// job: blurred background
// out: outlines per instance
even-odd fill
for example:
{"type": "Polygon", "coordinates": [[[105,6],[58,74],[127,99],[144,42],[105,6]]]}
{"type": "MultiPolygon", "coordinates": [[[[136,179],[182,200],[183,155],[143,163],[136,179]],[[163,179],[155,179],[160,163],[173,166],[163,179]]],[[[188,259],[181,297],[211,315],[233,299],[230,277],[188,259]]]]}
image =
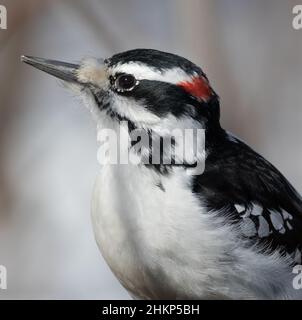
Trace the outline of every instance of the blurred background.
{"type": "Polygon", "coordinates": [[[292,29],[292,9],[297,1],[271,0],[126,0],[0,0],[8,12],[8,30],[0,30],[0,265],[6,265],[8,273],[8,290],[0,290],[0,299],[129,299],[128,295],[111,273],[101,256],[94,241],[90,219],[90,197],[98,167],[96,157],[96,129],[88,111],[82,106],[52,78],[21,63],[19,55],[24,54],[75,62],[86,56],[108,57],[114,53],[134,48],[154,48],[179,54],[188,58],[202,67],[221,98],[222,123],[224,127],[244,139],[280,169],[300,192],[302,192],[302,81],[302,30],[292,29]]]}

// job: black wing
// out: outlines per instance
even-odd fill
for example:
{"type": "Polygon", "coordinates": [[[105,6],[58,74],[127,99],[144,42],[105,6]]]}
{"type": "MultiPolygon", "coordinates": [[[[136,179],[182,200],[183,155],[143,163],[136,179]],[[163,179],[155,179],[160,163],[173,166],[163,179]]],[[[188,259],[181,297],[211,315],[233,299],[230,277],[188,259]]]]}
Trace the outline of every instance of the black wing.
{"type": "Polygon", "coordinates": [[[222,211],[232,223],[239,223],[242,227],[242,235],[263,244],[273,250],[277,248],[293,256],[297,264],[301,262],[302,228],[302,199],[298,193],[281,173],[271,164],[244,143],[226,133],[222,137],[207,146],[207,156],[204,174],[195,177],[193,191],[200,194],[206,200],[207,208],[222,211]]]}

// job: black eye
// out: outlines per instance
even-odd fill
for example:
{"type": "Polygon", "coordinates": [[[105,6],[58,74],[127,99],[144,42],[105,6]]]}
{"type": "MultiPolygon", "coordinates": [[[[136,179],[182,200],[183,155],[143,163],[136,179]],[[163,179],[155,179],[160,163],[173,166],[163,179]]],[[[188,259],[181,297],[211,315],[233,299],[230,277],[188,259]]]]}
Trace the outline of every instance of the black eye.
{"type": "Polygon", "coordinates": [[[127,74],[122,74],[117,77],[115,81],[115,86],[118,92],[119,91],[131,91],[138,83],[138,82],[134,76],[127,74]]]}

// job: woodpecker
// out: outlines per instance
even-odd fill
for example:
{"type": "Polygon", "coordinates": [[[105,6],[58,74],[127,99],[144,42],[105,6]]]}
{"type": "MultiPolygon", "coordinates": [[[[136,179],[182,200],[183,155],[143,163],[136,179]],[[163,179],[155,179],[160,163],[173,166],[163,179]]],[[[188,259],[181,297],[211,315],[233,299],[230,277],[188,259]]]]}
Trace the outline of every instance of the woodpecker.
{"type": "MultiPolygon", "coordinates": [[[[95,238],[101,252],[112,271],[134,299],[295,299],[301,297],[301,293],[293,288],[293,267],[301,262],[302,228],[302,199],[285,177],[271,164],[242,141],[220,126],[220,100],[202,69],[183,57],[151,49],[135,49],[116,54],[106,60],[90,58],[75,64],[26,56],[22,56],[22,61],[58,78],[81,97],[96,119],[98,131],[106,127],[118,132],[121,125],[147,133],[153,132],[160,139],[166,135],[169,128],[203,129],[205,136],[204,147],[199,148],[192,159],[181,164],[171,163],[103,164],[96,182],[92,199],[92,219],[95,238]],[[204,164],[204,171],[200,174],[187,174],[196,164],[204,164]]],[[[131,152],[140,156],[138,150],[132,148],[131,152]]],[[[152,152],[150,147],[147,151],[148,158],[152,152]]]]}

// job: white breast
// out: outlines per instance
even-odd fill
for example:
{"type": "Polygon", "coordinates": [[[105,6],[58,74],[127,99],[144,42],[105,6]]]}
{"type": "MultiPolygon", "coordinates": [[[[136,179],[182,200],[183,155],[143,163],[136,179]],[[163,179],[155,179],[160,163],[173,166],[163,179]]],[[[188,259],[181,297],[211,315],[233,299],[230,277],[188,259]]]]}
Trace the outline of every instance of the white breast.
{"type": "Polygon", "coordinates": [[[127,165],[105,165],[101,170],[95,186],[92,205],[92,218],[96,240],[105,259],[114,273],[131,294],[137,297],[154,299],[173,298],[270,298],[284,287],[284,280],[291,284],[288,279],[287,266],[278,254],[265,256],[250,249],[244,249],[237,237],[237,231],[228,225],[224,225],[215,213],[208,214],[202,207],[199,200],[192,194],[188,185],[191,179],[179,168],[170,176],[161,178],[155,171],[142,167],[127,165]]]}
{"type": "MultiPolygon", "coordinates": [[[[170,175],[164,176],[145,166],[103,164],[94,189],[92,205],[92,219],[96,241],[107,263],[123,285],[134,297],[146,299],[171,299],[242,298],[279,298],[295,296],[292,289],[292,274],[285,260],[277,253],[267,255],[257,252],[256,248],[247,247],[239,235],[241,231],[232,226],[217,212],[207,212],[202,200],[192,193],[190,186],[192,176],[186,174],[185,169],[179,167],[174,169],[170,175]]],[[[103,117],[100,125],[104,128],[111,128],[116,131],[116,123],[103,117]]]]}

